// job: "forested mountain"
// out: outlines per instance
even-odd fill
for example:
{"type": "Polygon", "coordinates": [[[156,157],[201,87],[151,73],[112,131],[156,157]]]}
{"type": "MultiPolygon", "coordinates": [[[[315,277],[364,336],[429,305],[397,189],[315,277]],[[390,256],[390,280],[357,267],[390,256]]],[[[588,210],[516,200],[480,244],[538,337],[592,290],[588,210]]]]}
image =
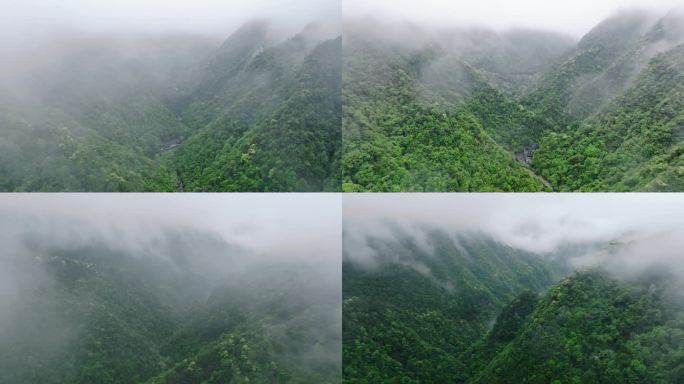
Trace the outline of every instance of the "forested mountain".
{"type": "Polygon", "coordinates": [[[337,383],[340,379],[339,283],[330,283],[329,274],[339,275],[339,266],[305,262],[284,256],[280,259],[261,261],[248,251],[228,244],[218,236],[192,230],[168,229],[138,245],[125,236],[114,242],[96,236],[82,241],[63,239],[63,231],[44,232],[36,231],[23,235],[25,246],[10,246],[0,260],[3,270],[0,324],[0,381],[4,383],[248,383],[337,383]]]}
{"type": "MultiPolygon", "coordinates": [[[[512,155],[492,138],[482,120],[462,104],[487,82],[488,77],[504,87],[516,89],[544,65],[538,62],[528,68],[521,62],[518,69],[511,65],[509,72],[494,73],[509,60],[517,60],[517,55],[499,49],[503,42],[484,44],[490,36],[450,36],[456,39],[473,38],[467,47],[445,48],[429,38],[420,36],[394,40],[376,32],[349,26],[345,28],[343,82],[343,137],[344,153],[342,165],[345,191],[537,191],[546,189],[543,182],[517,163],[512,155]],[[470,53],[476,58],[473,65],[462,59],[470,53]],[[481,65],[482,71],[475,69],[474,64],[481,65]],[[492,57],[493,52],[499,53],[499,57],[492,57]]],[[[533,51],[538,37],[531,33],[536,38],[526,39],[528,49],[533,51]]],[[[566,40],[559,38],[558,44],[562,46],[566,40]]],[[[558,50],[550,49],[549,57],[558,50]]],[[[506,36],[506,42],[514,38],[506,36]]]]}
{"type": "Polygon", "coordinates": [[[380,23],[362,22],[345,24],[343,83],[344,110],[343,127],[344,148],[343,170],[344,190],[407,190],[456,191],[511,190],[520,191],[553,190],[621,191],[640,190],[681,190],[682,94],[682,50],[684,46],[684,17],[675,10],[662,17],[636,11],[619,13],[596,26],[577,43],[564,36],[532,31],[493,32],[484,30],[431,30],[407,24],[384,26],[380,23]]]}
{"type": "Polygon", "coordinates": [[[145,190],[147,184],[152,183],[158,167],[153,159],[159,152],[162,142],[178,136],[188,135],[189,129],[181,124],[172,110],[162,102],[162,97],[172,92],[184,70],[197,64],[197,60],[210,51],[213,42],[194,38],[174,38],[133,41],[65,38],[43,54],[51,59],[40,60],[32,54],[17,59],[17,69],[3,72],[1,95],[0,152],[0,189],[7,191],[106,191],[145,190]]]}
{"type": "Polygon", "coordinates": [[[174,34],[163,38],[59,38],[41,51],[18,58],[14,65],[2,70],[0,140],[0,191],[323,191],[340,189],[341,107],[341,40],[329,26],[312,24],[290,38],[279,36],[270,22],[254,21],[244,25],[218,47],[214,39],[174,34]]]}
{"type": "Polygon", "coordinates": [[[346,246],[343,267],[343,359],[344,381],[350,383],[368,383],[383,382],[430,383],[459,382],[469,379],[467,362],[462,357],[478,339],[484,336],[502,307],[523,290],[542,291],[553,282],[557,272],[554,267],[538,256],[502,245],[487,236],[475,234],[454,236],[438,230],[427,230],[421,237],[398,231],[396,239],[389,240],[371,237],[365,240],[365,245],[375,253],[371,264],[355,260],[356,255],[369,253],[353,246],[346,246]]]}
{"type": "Polygon", "coordinates": [[[627,282],[613,279],[599,271],[577,272],[555,284],[539,299],[534,294],[524,293],[503,311],[492,330],[473,350],[473,367],[482,367],[473,371],[472,383],[486,383],[676,383],[684,380],[682,361],[684,350],[684,315],[680,296],[674,302],[668,289],[672,282],[662,273],[627,282]]]}
{"type": "Polygon", "coordinates": [[[672,13],[652,24],[646,31],[618,44],[616,36],[630,36],[619,23],[626,17],[637,20],[640,24],[626,29],[641,31],[650,18],[646,15],[620,15],[600,25],[587,35],[557,72],[551,73],[539,92],[532,95],[529,100],[531,108],[541,110],[545,117],[561,121],[557,132],[541,137],[538,154],[532,166],[561,190],[616,191],[642,190],[647,191],[680,191],[684,187],[682,169],[682,147],[684,63],[684,15],[672,13]],[[554,95],[540,99],[539,93],[554,95]]]}
{"type": "MultiPolygon", "coordinates": [[[[679,279],[663,269],[653,269],[632,277],[620,277],[600,268],[572,272],[563,258],[583,250],[570,248],[545,255],[533,254],[504,245],[486,236],[473,233],[456,235],[428,229],[412,233],[397,231],[381,237],[367,236],[363,240],[345,241],[345,257],[343,265],[343,359],[344,383],[402,382],[409,383],[672,383],[683,381],[682,360],[684,348],[684,310],[679,279]]],[[[610,250],[618,245],[597,245],[610,250]]]]}

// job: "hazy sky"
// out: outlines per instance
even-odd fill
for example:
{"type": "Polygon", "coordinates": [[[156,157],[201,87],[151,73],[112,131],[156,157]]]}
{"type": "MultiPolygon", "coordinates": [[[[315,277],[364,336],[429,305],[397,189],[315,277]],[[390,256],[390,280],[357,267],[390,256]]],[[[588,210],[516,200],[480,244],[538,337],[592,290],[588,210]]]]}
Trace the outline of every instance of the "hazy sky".
{"type": "Polygon", "coordinates": [[[575,0],[571,1],[541,0],[519,0],[513,1],[491,0],[372,0],[345,0],[343,4],[344,17],[373,16],[398,20],[406,20],[438,26],[464,27],[471,26],[486,26],[497,29],[505,29],[513,27],[521,27],[551,30],[573,35],[578,37],[589,31],[597,23],[619,10],[639,8],[664,13],[673,8],[682,4],[682,0],[575,0]]]}
{"type": "Polygon", "coordinates": [[[0,31],[5,37],[10,36],[21,39],[57,30],[83,30],[101,33],[120,32],[138,32],[161,33],[169,31],[195,32],[205,34],[228,34],[245,21],[255,18],[272,18],[282,23],[297,24],[304,24],[316,19],[339,19],[341,14],[341,3],[337,0],[18,0],[0,0],[0,31]]]}
{"type": "Polygon", "coordinates": [[[483,231],[513,246],[540,252],[551,251],[563,243],[578,243],[646,238],[674,232],[678,235],[671,241],[678,241],[684,250],[684,194],[647,194],[629,193],[625,194],[364,194],[344,195],[343,213],[346,227],[358,228],[361,233],[368,233],[382,227],[382,222],[390,220],[409,226],[417,224],[427,224],[454,231],[474,230],[483,231]]]}
{"type": "MultiPolygon", "coordinates": [[[[341,254],[341,201],[338,194],[269,194],[265,193],[243,194],[30,194],[0,194],[0,229],[20,231],[40,228],[63,232],[89,230],[96,236],[105,238],[137,240],[143,241],[169,228],[187,228],[211,232],[219,235],[229,242],[259,253],[275,253],[295,256],[302,254],[339,258],[341,254]]],[[[81,234],[77,233],[72,236],[77,239],[81,234]]]]}

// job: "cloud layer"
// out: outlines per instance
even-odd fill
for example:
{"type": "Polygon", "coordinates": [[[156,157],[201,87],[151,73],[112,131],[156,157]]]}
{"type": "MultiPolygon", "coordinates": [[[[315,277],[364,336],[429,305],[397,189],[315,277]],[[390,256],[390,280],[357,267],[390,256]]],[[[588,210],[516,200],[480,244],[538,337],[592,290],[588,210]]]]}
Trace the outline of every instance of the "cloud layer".
{"type": "Polygon", "coordinates": [[[339,195],[331,194],[113,194],[32,194],[0,194],[0,224],[6,236],[23,232],[42,230],[46,233],[58,232],[60,236],[67,236],[70,232],[73,239],[102,238],[117,241],[122,238],[132,242],[144,242],[170,229],[192,230],[213,233],[229,243],[258,254],[277,254],[295,257],[330,257],[339,259],[341,222],[341,205],[339,195]]]}
{"type": "Polygon", "coordinates": [[[349,18],[370,16],[395,20],[405,20],[427,25],[443,27],[465,27],[482,26],[498,29],[521,28],[543,29],[570,34],[578,37],[584,34],[603,19],[620,10],[637,8],[662,13],[681,4],[681,0],[604,0],[600,1],[588,0],[566,1],[526,0],[511,1],[489,0],[470,1],[426,0],[418,2],[409,0],[345,0],[344,5],[344,17],[349,18]]]}
{"type": "Polygon", "coordinates": [[[126,30],[133,31],[162,32],[171,30],[207,33],[217,32],[226,34],[247,20],[255,18],[267,18],[290,23],[308,23],[315,19],[324,19],[339,18],[341,13],[341,3],[337,0],[198,0],[193,1],[181,0],[147,0],[141,1],[129,0],[107,1],[69,0],[27,0],[21,1],[1,0],[0,5],[3,10],[1,18],[3,31],[39,32],[56,28],[79,29],[100,32],[106,32],[126,30]]]}
{"type": "MultiPolygon", "coordinates": [[[[467,232],[479,232],[484,233],[507,245],[541,254],[552,253],[569,246],[582,246],[599,243],[617,245],[600,251],[594,250],[568,261],[576,267],[602,265],[639,271],[651,266],[668,265],[684,270],[684,196],[676,194],[454,194],[366,194],[344,195],[345,248],[349,243],[358,251],[358,244],[363,236],[389,237],[394,236],[387,223],[404,227],[407,233],[421,233],[417,228],[428,226],[454,233],[467,232]]],[[[349,255],[355,259],[373,257],[370,248],[367,255],[349,255]]]]}
{"type": "Polygon", "coordinates": [[[55,39],[74,36],[94,38],[105,36],[142,36],[193,35],[224,39],[246,22],[255,19],[267,19],[275,22],[271,33],[288,37],[296,33],[311,22],[319,22],[332,29],[338,30],[341,19],[341,4],[339,0],[144,0],[95,1],[81,0],[0,0],[0,54],[13,55],[32,49],[49,47],[55,39]]]}

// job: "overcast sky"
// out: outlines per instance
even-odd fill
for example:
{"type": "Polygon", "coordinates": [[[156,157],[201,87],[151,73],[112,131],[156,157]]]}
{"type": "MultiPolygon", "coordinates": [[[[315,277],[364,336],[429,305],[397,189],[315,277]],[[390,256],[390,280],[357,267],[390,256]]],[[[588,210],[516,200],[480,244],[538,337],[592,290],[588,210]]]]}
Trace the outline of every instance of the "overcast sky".
{"type": "Polygon", "coordinates": [[[5,38],[10,37],[24,39],[64,30],[83,30],[96,33],[131,32],[163,33],[171,31],[227,35],[245,21],[256,18],[265,18],[274,19],[282,23],[302,25],[318,19],[339,19],[341,15],[341,4],[339,0],[0,0],[0,31],[5,38]]]}
{"type": "Polygon", "coordinates": [[[651,238],[667,233],[677,234],[671,240],[679,243],[679,250],[684,249],[684,194],[648,194],[628,193],[624,194],[345,194],[343,206],[345,228],[356,228],[356,232],[367,233],[382,232],[383,222],[389,220],[408,226],[428,224],[452,231],[483,231],[510,245],[538,252],[554,251],[560,244],[651,238]]]}
{"type": "Polygon", "coordinates": [[[575,0],[571,1],[541,0],[518,0],[514,1],[486,0],[345,0],[343,4],[344,17],[372,16],[397,20],[405,20],[437,26],[465,27],[476,26],[486,26],[497,29],[504,29],[516,27],[551,30],[579,37],[585,33],[602,20],[621,9],[647,9],[662,13],[682,4],[682,0],[575,0]]]}
{"type": "Polygon", "coordinates": [[[92,231],[96,237],[144,241],[170,228],[188,228],[215,233],[229,242],[259,253],[297,254],[302,253],[338,259],[341,255],[341,200],[338,194],[270,194],[266,193],[240,194],[30,194],[0,194],[0,227],[4,232],[43,229],[48,228],[52,231],[92,231]]]}

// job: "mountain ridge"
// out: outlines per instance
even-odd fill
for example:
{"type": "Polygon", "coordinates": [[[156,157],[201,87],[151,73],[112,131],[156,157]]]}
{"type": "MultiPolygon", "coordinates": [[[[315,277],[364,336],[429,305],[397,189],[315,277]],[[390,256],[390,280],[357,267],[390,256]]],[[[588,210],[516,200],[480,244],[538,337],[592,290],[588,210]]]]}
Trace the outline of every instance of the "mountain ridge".
{"type": "Polygon", "coordinates": [[[32,95],[24,98],[2,95],[12,103],[2,103],[9,110],[3,117],[0,145],[4,150],[3,165],[0,171],[0,189],[7,191],[306,191],[339,190],[339,177],[334,170],[340,140],[328,140],[325,156],[310,160],[297,161],[297,156],[312,157],[320,150],[312,147],[314,140],[289,142],[286,149],[274,144],[273,131],[263,128],[272,120],[292,116],[303,102],[321,110],[324,116],[311,116],[282,125],[280,129],[294,135],[332,136],[341,106],[335,100],[335,81],[324,84],[308,82],[307,77],[335,71],[342,54],[334,49],[315,49],[320,45],[331,45],[329,27],[312,24],[290,38],[283,38],[269,21],[253,21],[242,26],[217,47],[213,41],[177,36],[133,42],[114,38],[112,45],[95,38],[88,43],[70,46],[42,67],[26,67],[27,75],[39,87],[18,83],[7,91],[31,89],[32,95]],[[309,100],[296,103],[288,100],[292,92],[322,86],[330,87],[309,100]],[[259,142],[270,142],[257,164],[241,162],[243,155],[248,158],[251,145],[259,149],[259,142]],[[182,156],[182,148],[193,141],[205,149],[192,156],[182,156]],[[318,57],[323,68],[307,65],[307,58],[312,54],[318,57]],[[171,141],[176,142],[173,150],[161,150],[171,141]],[[209,168],[208,175],[195,171],[209,168]],[[235,143],[240,138],[247,143],[235,143]]]}
{"type": "Polygon", "coordinates": [[[365,38],[353,29],[345,41],[345,99],[343,177],[347,191],[540,191],[681,191],[684,174],[681,167],[681,117],[677,112],[683,98],[679,89],[682,61],[678,53],[684,40],[681,15],[673,11],[664,16],[638,11],[617,13],[599,24],[574,45],[559,37],[547,36],[540,32],[526,32],[530,39],[513,47],[501,42],[522,40],[497,32],[432,30],[413,25],[409,27],[395,26],[384,39],[381,30],[365,38]],[[505,149],[490,148],[482,141],[453,152],[454,142],[465,146],[472,134],[463,119],[444,121],[438,135],[453,135],[442,143],[430,123],[401,121],[417,113],[415,106],[427,111],[428,121],[470,112],[488,137],[505,149]],[[412,173],[438,174],[448,183],[436,184],[428,177],[406,177],[412,173]],[[546,180],[551,187],[524,176],[530,171],[546,180]],[[530,55],[526,62],[522,52],[544,52],[544,45],[552,46],[541,56],[530,55]],[[425,153],[451,152],[449,156],[433,159],[425,153]],[[362,147],[370,138],[374,149],[362,147]],[[413,31],[403,45],[400,37],[413,31]],[[460,169],[466,172],[451,174],[449,169],[460,169]],[[615,145],[612,138],[618,138],[624,145],[615,145]],[[639,107],[641,114],[629,112],[639,107]]]}

